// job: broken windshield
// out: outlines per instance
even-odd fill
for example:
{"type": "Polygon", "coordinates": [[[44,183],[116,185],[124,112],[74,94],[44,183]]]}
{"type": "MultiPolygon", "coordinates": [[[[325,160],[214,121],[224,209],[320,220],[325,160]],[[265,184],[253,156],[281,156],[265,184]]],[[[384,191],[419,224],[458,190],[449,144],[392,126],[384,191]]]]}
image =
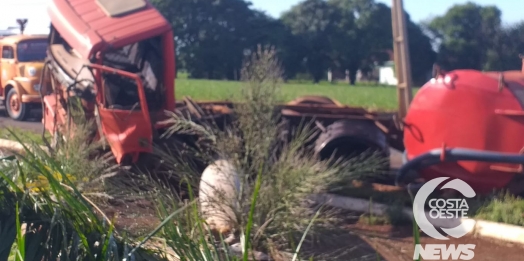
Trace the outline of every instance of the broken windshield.
{"type": "Polygon", "coordinates": [[[48,46],[47,39],[32,39],[28,40],[24,40],[18,43],[17,48],[17,58],[19,62],[31,62],[44,61],[46,57],[46,51],[48,46]]]}
{"type": "MultiPolygon", "coordinates": [[[[155,37],[128,45],[105,53],[103,64],[113,68],[139,74],[143,85],[147,103],[150,110],[158,110],[162,108],[164,100],[163,93],[163,61],[161,45],[161,37],[155,37]]],[[[103,76],[105,87],[105,96],[108,107],[121,108],[123,109],[136,108],[140,101],[138,93],[138,88],[135,81],[119,75],[111,75],[106,72],[103,76]]]]}

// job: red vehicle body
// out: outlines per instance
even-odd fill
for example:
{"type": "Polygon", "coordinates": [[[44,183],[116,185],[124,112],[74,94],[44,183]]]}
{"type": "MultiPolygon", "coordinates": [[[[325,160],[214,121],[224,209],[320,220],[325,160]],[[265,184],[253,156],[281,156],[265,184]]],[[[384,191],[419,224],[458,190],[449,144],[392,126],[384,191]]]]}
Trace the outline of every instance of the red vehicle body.
{"type": "Polygon", "coordinates": [[[428,180],[439,177],[459,178],[468,183],[478,193],[484,194],[499,189],[516,186],[519,193],[524,189],[517,182],[522,175],[524,159],[524,82],[524,65],[522,71],[484,72],[473,70],[454,70],[436,77],[422,87],[413,99],[404,122],[404,138],[406,163],[399,173],[399,180],[407,179],[409,170],[417,169],[418,177],[428,180]]]}
{"type": "Polygon", "coordinates": [[[118,163],[125,161],[135,162],[140,153],[151,153],[153,140],[163,127],[159,122],[165,118],[165,110],[173,111],[175,106],[174,87],[175,69],[174,36],[169,22],[146,0],[52,0],[47,10],[51,20],[47,67],[44,75],[52,78],[52,84],[43,86],[41,92],[44,104],[43,119],[44,127],[53,134],[62,129],[68,124],[68,105],[73,96],[80,98],[83,109],[87,118],[96,119],[98,130],[95,139],[103,139],[107,141],[118,163]]]}
{"type": "MultiPolygon", "coordinates": [[[[51,78],[49,85],[42,84],[43,107],[43,123],[46,129],[54,135],[70,128],[71,120],[70,105],[78,97],[87,118],[96,120],[98,131],[93,131],[94,140],[107,141],[118,164],[135,163],[141,154],[151,154],[154,142],[168,126],[161,123],[166,118],[165,111],[175,111],[174,79],[175,75],[175,49],[172,29],[168,21],[146,0],[52,0],[48,10],[51,21],[48,53],[44,76],[51,78]]],[[[398,145],[400,136],[393,122],[393,115],[389,113],[374,113],[361,108],[344,106],[330,99],[319,97],[303,97],[274,109],[281,110],[290,129],[301,124],[303,118],[314,119],[327,127],[316,142],[315,152],[325,159],[337,148],[338,154],[349,154],[366,149],[379,150],[383,155],[389,156],[388,141],[398,145]],[[389,138],[388,134],[396,134],[394,138],[389,138]]],[[[184,98],[185,106],[179,103],[176,110],[186,115],[190,114],[195,121],[215,120],[218,126],[228,121],[228,115],[232,114],[234,106],[213,102],[199,104],[184,98]]],[[[171,141],[178,139],[190,145],[195,137],[178,133],[171,141]]],[[[175,151],[178,146],[169,144],[175,151]]]]}

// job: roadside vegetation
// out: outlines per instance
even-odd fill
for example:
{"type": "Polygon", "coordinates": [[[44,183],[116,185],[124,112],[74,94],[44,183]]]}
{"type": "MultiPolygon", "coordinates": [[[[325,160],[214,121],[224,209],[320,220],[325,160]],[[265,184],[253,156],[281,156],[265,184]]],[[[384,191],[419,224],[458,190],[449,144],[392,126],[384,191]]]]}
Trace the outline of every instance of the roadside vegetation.
{"type": "MultiPolygon", "coordinates": [[[[174,125],[165,138],[175,134],[199,132],[203,137],[196,145],[197,150],[184,150],[185,155],[191,155],[208,164],[220,159],[230,162],[239,182],[233,198],[222,198],[219,191],[212,195],[217,204],[227,206],[233,211],[227,231],[207,222],[211,219],[202,215],[202,203],[198,198],[199,170],[181,157],[174,157],[158,148],[157,155],[166,160],[169,172],[178,182],[173,187],[184,187],[187,193],[182,197],[180,191],[167,186],[157,173],[136,173],[133,169],[121,168],[113,164],[109,155],[97,155],[100,144],[87,144],[86,138],[91,130],[88,122],[77,122],[80,127],[65,141],[61,139],[47,151],[34,142],[28,145],[26,153],[3,159],[0,174],[0,235],[3,239],[0,248],[0,260],[56,260],[59,256],[74,260],[164,260],[232,260],[263,260],[266,254],[274,260],[298,260],[311,258],[317,260],[351,260],[360,258],[359,253],[348,253],[346,244],[332,251],[320,251],[316,244],[328,241],[339,234],[343,218],[335,209],[317,205],[309,200],[309,195],[326,192],[334,187],[341,189],[355,178],[373,174],[380,162],[371,156],[366,162],[357,160],[345,162],[332,161],[320,162],[304,148],[303,143],[314,131],[306,122],[301,129],[292,131],[286,140],[278,135],[281,125],[277,124],[278,116],[271,107],[280,100],[281,72],[278,61],[271,49],[260,49],[246,62],[242,75],[243,82],[242,95],[245,103],[233,120],[232,128],[221,129],[214,125],[196,125],[180,115],[172,115],[174,125]],[[139,232],[128,229],[134,225],[124,222],[143,219],[146,208],[151,215],[145,219],[148,226],[139,232]],[[282,143],[281,150],[275,149],[277,143],[282,143]],[[140,207],[134,212],[126,208],[140,207]],[[114,209],[124,209],[125,214],[114,209]]],[[[9,132],[12,137],[22,141],[17,133],[9,132]]]]}
{"type": "Polygon", "coordinates": [[[510,194],[506,192],[500,192],[491,196],[487,199],[481,204],[480,203],[475,213],[474,218],[496,222],[504,223],[513,225],[524,226],[524,200],[521,196],[517,196],[510,194]]]}

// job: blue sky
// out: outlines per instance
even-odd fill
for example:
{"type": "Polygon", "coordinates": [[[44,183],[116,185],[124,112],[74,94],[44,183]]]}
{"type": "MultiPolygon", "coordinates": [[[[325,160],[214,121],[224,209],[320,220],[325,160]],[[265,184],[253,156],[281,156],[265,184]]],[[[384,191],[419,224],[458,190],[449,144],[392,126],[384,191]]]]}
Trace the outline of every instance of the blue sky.
{"type": "MultiPolygon", "coordinates": [[[[15,19],[21,17],[29,18],[27,29],[27,33],[46,33],[49,22],[46,11],[46,6],[49,0],[0,0],[0,29],[5,29],[7,26],[16,25],[15,19]]],[[[468,2],[466,0],[404,0],[404,7],[410,15],[413,20],[417,22],[431,17],[445,13],[448,8],[455,4],[468,2]]],[[[513,23],[524,20],[522,10],[524,3],[522,0],[474,0],[474,2],[484,5],[497,5],[502,12],[504,23],[513,23]]],[[[277,18],[282,12],[287,10],[292,6],[300,2],[302,0],[251,0],[254,8],[267,11],[267,13],[277,18]]],[[[376,0],[390,5],[392,0],[376,0]]]]}

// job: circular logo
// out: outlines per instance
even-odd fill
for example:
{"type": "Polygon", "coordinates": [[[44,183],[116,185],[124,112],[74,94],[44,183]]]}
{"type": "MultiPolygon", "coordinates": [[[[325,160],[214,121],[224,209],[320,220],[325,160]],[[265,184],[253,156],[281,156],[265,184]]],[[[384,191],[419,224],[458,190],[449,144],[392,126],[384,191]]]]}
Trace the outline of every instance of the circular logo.
{"type": "MultiPolygon", "coordinates": [[[[450,177],[441,177],[429,181],[424,184],[416,194],[413,204],[413,212],[415,220],[421,230],[429,236],[436,239],[443,240],[450,240],[446,236],[442,235],[428,219],[424,210],[424,206],[429,195],[443,182],[450,177]]],[[[448,219],[465,217],[468,207],[465,199],[431,199],[429,203],[431,209],[428,215],[433,218],[441,218],[448,219]]],[[[466,197],[471,198],[475,196],[476,194],[472,188],[465,182],[459,179],[454,179],[443,185],[441,189],[452,189],[456,190],[466,197]]],[[[443,231],[454,238],[459,238],[467,234],[468,230],[463,223],[453,228],[442,228],[443,231]]]]}

